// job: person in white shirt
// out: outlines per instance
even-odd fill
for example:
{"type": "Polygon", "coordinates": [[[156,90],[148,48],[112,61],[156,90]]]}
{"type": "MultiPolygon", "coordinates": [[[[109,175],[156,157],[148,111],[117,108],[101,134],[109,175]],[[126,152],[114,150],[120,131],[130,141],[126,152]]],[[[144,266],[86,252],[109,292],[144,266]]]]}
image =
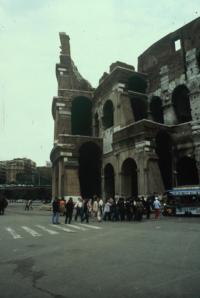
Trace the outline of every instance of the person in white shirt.
{"type": "Polygon", "coordinates": [[[161,216],[160,215],[161,204],[157,196],[155,196],[155,200],[154,200],[153,204],[155,211],[155,219],[157,219],[161,216]]]}
{"type": "Polygon", "coordinates": [[[78,198],[78,200],[75,205],[76,212],[75,217],[75,221],[77,221],[77,219],[79,216],[81,220],[82,219],[83,209],[83,200],[82,198],[78,198]]]}
{"type": "Polygon", "coordinates": [[[111,204],[108,200],[105,204],[104,209],[104,218],[103,218],[106,222],[107,218],[109,221],[111,218],[110,217],[110,213],[111,209],[110,211],[111,204]]]}

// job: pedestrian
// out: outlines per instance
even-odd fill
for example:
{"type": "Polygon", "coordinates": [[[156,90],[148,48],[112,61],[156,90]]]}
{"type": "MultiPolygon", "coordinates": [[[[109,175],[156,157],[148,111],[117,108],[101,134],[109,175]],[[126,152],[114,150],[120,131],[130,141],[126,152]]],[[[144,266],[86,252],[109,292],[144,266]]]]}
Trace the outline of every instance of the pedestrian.
{"type": "Polygon", "coordinates": [[[32,210],[33,209],[32,204],[32,200],[30,200],[32,199],[28,200],[28,205],[29,211],[31,209],[32,210]]]}
{"type": "Polygon", "coordinates": [[[136,201],[135,209],[134,220],[135,221],[141,221],[143,216],[143,205],[142,201],[138,198],[136,201]]]}
{"type": "Polygon", "coordinates": [[[103,218],[106,222],[107,218],[109,221],[111,218],[110,213],[111,215],[111,204],[109,200],[107,200],[104,207],[104,217],[103,218]]]}
{"type": "Polygon", "coordinates": [[[26,199],[25,204],[25,211],[29,211],[29,201],[30,200],[26,199]]]}
{"type": "Polygon", "coordinates": [[[72,197],[70,197],[68,201],[65,205],[66,212],[65,223],[65,224],[69,223],[70,224],[72,219],[73,213],[74,205],[72,197]]]}
{"type": "Polygon", "coordinates": [[[92,213],[93,217],[97,217],[98,209],[98,198],[95,197],[92,205],[92,213]]]}
{"type": "Polygon", "coordinates": [[[75,219],[76,222],[79,216],[81,220],[82,216],[83,210],[83,200],[82,198],[78,198],[78,199],[75,205],[76,212],[75,216],[74,220],[75,219]]]}
{"type": "Polygon", "coordinates": [[[5,209],[6,207],[7,209],[8,203],[8,202],[4,195],[5,194],[1,194],[0,199],[0,215],[4,215],[5,209]]]}
{"type": "Polygon", "coordinates": [[[155,196],[155,199],[153,203],[154,208],[155,212],[155,219],[159,219],[160,215],[161,204],[157,196],[155,196]]]}
{"type": "Polygon", "coordinates": [[[57,197],[55,197],[54,201],[53,199],[52,208],[53,209],[52,222],[54,224],[59,224],[59,201],[57,197]]]}
{"type": "Polygon", "coordinates": [[[88,224],[89,222],[89,215],[90,201],[88,199],[84,199],[83,204],[83,210],[81,220],[81,224],[85,219],[88,224]]]}
{"type": "Polygon", "coordinates": [[[151,203],[149,199],[147,198],[149,197],[145,197],[144,200],[144,205],[146,212],[146,219],[150,219],[151,209],[151,203]]]}
{"type": "Polygon", "coordinates": [[[104,205],[102,198],[97,198],[98,207],[97,212],[97,218],[98,222],[101,222],[102,221],[103,211],[103,203],[104,205]]]}
{"type": "Polygon", "coordinates": [[[117,205],[118,205],[119,215],[120,221],[124,221],[125,217],[125,209],[124,198],[119,198],[117,205]]]}

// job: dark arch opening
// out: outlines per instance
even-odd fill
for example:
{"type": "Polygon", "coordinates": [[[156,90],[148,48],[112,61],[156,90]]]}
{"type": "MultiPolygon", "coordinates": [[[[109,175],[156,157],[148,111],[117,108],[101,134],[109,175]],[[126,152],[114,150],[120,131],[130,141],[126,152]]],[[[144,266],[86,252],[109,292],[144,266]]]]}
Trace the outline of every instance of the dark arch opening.
{"type": "Polygon", "coordinates": [[[124,196],[127,197],[134,197],[138,195],[138,184],[137,171],[137,167],[136,163],[133,159],[129,158],[125,160],[122,165],[122,191],[124,196]]]}
{"type": "Polygon", "coordinates": [[[163,110],[162,106],[162,102],[161,98],[157,96],[153,96],[150,103],[150,110],[152,114],[153,120],[156,122],[160,123],[164,123],[163,110]]]}
{"type": "Polygon", "coordinates": [[[127,85],[127,89],[131,91],[143,93],[146,93],[147,85],[147,84],[146,80],[137,75],[135,75],[131,76],[128,80],[127,85]]]}
{"type": "Polygon", "coordinates": [[[105,194],[107,198],[110,197],[114,198],[115,194],[115,183],[114,170],[112,165],[111,164],[107,164],[104,169],[104,178],[105,182],[104,186],[105,190],[105,194]]]}
{"type": "Polygon", "coordinates": [[[75,98],[72,103],[71,116],[71,125],[72,135],[80,135],[91,136],[92,132],[92,104],[90,99],[86,97],[81,96],[76,98],[75,98]]]}
{"type": "Polygon", "coordinates": [[[94,122],[94,132],[96,137],[100,136],[99,135],[99,118],[97,113],[95,113],[94,122]]]}
{"type": "Polygon", "coordinates": [[[90,142],[87,142],[82,145],[79,150],[79,179],[80,185],[81,195],[88,198],[93,196],[94,195],[100,195],[101,193],[101,151],[99,147],[99,146],[94,143],[90,142]]]}
{"type": "Polygon", "coordinates": [[[171,139],[169,135],[166,131],[161,131],[157,134],[156,139],[156,151],[158,158],[158,162],[165,189],[168,189],[172,187],[172,143],[171,139]]]}
{"type": "Polygon", "coordinates": [[[131,103],[132,110],[134,117],[135,121],[138,121],[143,119],[147,119],[147,103],[146,99],[142,98],[135,98],[135,97],[130,99],[131,103]]]}
{"type": "Polygon", "coordinates": [[[175,112],[177,117],[178,123],[182,123],[191,121],[192,120],[190,102],[189,95],[189,91],[187,87],[184,85],[178,85],[174,90],[172,94],[172,103],[174,107],[175,112]]]}
{"type": "Polygon", "coordinates": [[[106,129],[112,127],[114,123],[113,110],[114,112],[113,105],[113,104],[111,100],[107,100],[105,104],[104,103],[103,112],[103,123],[104,129],[106,129]]]}
{"type": "Polygon", "coordinates": [[[195,159],[185,156],[180,159],[177,164],[177,182],[179,186],[184,185],[192,185],[199,184],[199,181],[198,172],[195,159]]]}

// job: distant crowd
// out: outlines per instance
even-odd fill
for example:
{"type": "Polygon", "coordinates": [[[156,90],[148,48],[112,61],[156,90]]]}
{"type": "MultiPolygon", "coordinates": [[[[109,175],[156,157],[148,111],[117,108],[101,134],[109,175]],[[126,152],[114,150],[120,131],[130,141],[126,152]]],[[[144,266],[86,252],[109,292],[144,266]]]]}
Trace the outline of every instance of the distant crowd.
{"type": "Polygon", "coordinates": [[[60,199],[56,198],[53,200],[52,207],[53,212],[52,221],[53,224],[59,224],[59,215],[61,214],[65,216],[65,223],[70,224],[74,216],[74,221],[80,220],[81,223],[85,221],[88,223],[90,219],[95,219],[99,222],[103,221],[142,221],[144,214],[148,220],[150,218],[152,211],[156,220],[160,217],[161,204],[160,199],[156,194],[149,197],[133,198],[109,198],[104,202],[101,197],[95,196],[91,199],[85,199],[80,197],[75,203],[72,197],[67,200],[67,202],[64,198],[60,199]]]}

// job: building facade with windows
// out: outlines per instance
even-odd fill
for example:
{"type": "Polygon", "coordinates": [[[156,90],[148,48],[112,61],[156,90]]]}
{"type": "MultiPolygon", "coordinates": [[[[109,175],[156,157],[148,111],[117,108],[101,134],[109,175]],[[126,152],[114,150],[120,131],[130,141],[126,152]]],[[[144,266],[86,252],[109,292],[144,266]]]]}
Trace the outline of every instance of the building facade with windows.
{"type": "Polygon", "coordinates": [[[33,184],[33,177],[36,167],[36,163],[33,161],[29,159],[25,158],[18,158],[11,160],[7,161],[6,166],[6,183],[10,184],[12,183],[17,184],[19,183],[24,184],[26,180],[26,184],[33,184]]]}
{"type": "Polygon", "coordinates": [[[148,194],[155,192],[161,193],[174,186],[199,184],[200,174],[200,17],[174,32],[167,35],[147,49],[138,59],[138,71],[133,66],[117,61],[111,65],[108,73],[104,73],[95,89],[80,75],[71,58],[69,37],[64,33],[60,33],[61,48],[60,63],[56,65],[56,75],[58,83],[58,95],[53,98],[52,111],[54,122],[54,145],[50,155],[52,163],[53,175],[53,185],[52,192],[53,196],[81,195],[86,198],[96,194],[105,197],[117,195],[127,197],[148,194]]]}

